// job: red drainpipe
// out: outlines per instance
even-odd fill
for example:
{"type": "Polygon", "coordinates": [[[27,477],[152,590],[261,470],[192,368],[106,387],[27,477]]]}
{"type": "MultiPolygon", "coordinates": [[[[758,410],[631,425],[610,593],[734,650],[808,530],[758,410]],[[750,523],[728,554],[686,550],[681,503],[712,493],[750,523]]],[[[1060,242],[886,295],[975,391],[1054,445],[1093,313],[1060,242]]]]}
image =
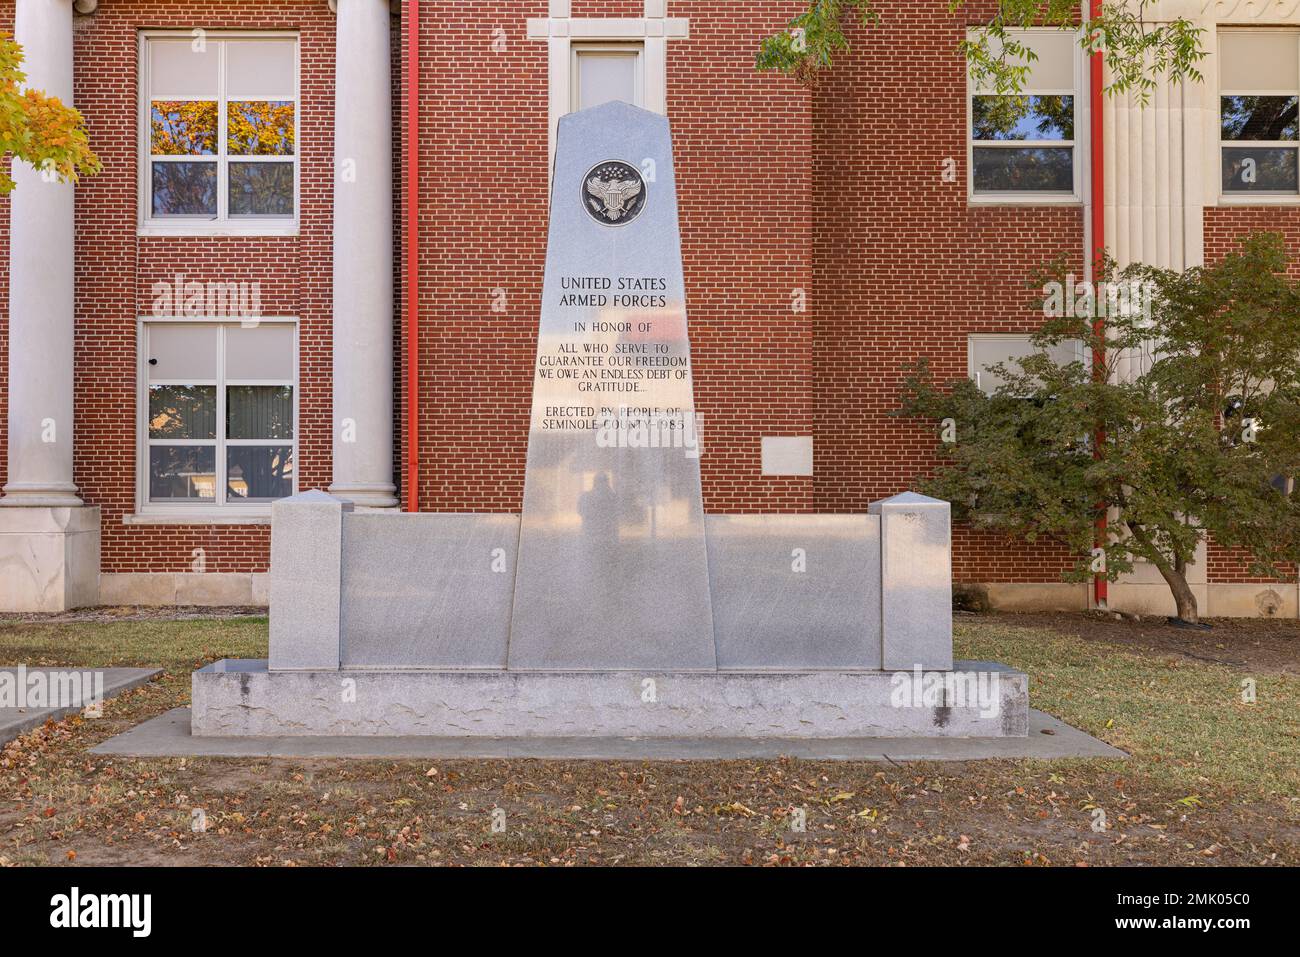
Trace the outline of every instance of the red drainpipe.
{"type": "Polygon", "coordinates": [[[405,109],[407,178],[406,192],[405,275],[406,292],[405,341],[407,364],[407,446],[406,511],[419,512],[419,349],[418,345],[419,295],[419,117],[419,57],[420,9],[419,0],[408,0],[408,22],[406,42],[406,96],[405,109]]]}
{"type": "MultiPolygon", "coordinates": [[[[1092,237],[1093,281],[1097,281],[1101,273],[1105,252],[1103,118],[1103,55],[1099,48],[1090,55],[1091,233],[1092,237]]],[[[1097,607],[1106,608],[1108,597],[1108,581],[1104,573],[1094,577],[1094,599],[1097,607]]],[[[1097,539],[1098,545],[1104,545],[1107,535],[1107,514],[1103,507],[1096,520],[1097,539]]],[[[1102,0],[1090,0],[1090,18],[1095,20],[1101,16],[1102,0]]],[[[1094,368],[1100,368],[1105,362],[1105,349],[1096,349],[1094,353],[1094,368]]],[[[1105,440],[1105,430],[1098,430],[1095,443],[1099,454],[1105,440]]],[[[1094,324],[1095,335],[1104,332],[1104,320],[1098,316],[1094,324]]]]}

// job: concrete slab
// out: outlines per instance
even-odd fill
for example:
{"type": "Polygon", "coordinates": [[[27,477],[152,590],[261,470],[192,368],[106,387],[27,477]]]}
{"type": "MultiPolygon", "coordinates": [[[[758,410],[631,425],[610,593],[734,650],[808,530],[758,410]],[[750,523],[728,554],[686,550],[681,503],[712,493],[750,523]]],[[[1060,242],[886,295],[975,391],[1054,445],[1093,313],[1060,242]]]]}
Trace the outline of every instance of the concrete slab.
{"type": "Polygon", "coordinates": [[[714,760],[792,757],[816,760],[902,761],[957,761],[991,759],[1127,758],[1125,753],[1042,712],[1031,709],[1028,737],[915,739],[872,738],[837,739],[496,738],[380,737],[191,737],[189,708],[176,708],[90,749],[96,754],[129,757],[236,757],[392,759],[402,758],[656,760],[714,760]]]}
{"type": "MultiPolygon", "coordinates": [[[[102,694],[105,699],[145,683],[161,673],[161,669],[138,668],[116,668],[94,669],[72,668],[25,668],[26,678],[42,674],[47,685],[58,685],[58,675],[94,676],[102,673],[102,679],[83,680],[73,683],[81,690],[59,707],[0,707],[0,744],[10,741],[29,730],[43,724],[50,718],[56,720],[80,711],[89,703],[95,686],[102,680],[102,694]]],[[[0,674],[13,676],[4,680],[18,682],[18,667],[0,667],[0,674]]]]}

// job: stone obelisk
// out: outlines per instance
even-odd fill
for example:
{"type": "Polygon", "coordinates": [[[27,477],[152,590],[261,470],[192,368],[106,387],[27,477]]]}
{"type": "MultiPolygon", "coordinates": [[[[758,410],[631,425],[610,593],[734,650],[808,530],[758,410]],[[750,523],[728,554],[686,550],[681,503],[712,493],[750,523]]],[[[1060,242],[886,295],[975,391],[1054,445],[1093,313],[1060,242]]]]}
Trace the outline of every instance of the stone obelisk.
{"type": "Polygon", "coordinates": [[[699,466],[700,436],[694,403],[671,138],[667,118],[618,101],[562,117],[558,131],[532,405],[521,533],[508,659],[509,670],[580,671],[630,670],[711,671],[716,668],[699,466]]]}

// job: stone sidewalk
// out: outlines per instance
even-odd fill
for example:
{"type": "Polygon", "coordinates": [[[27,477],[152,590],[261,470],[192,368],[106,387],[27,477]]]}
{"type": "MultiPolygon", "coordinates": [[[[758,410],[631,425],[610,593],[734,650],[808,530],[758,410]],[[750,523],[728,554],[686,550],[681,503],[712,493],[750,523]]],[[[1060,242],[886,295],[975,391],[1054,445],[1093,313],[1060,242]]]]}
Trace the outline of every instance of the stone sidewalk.
{"type": "MultiPolygon", "coordinates": [[[[81,675],[90,676],[101,674],[104,700],[141,685],[161,673],[161,669],[139,668],[25,668],[25,674],[28,679],[35,675],[41,676],[40,681],[48,686],[52,679],[57,687],[59,676],[81,675]]],[[[10,741],[29,730],[43,724],[50,719],[59,720],[67,715],[79,712],[88,704],[92,692],[79,694],[57,707],[0,707],[0,745],[10,741]]],[[[19,666],[0,667],[0,675],[13,676],[3,680],[12,684],[18,681],[19,666]]]]}

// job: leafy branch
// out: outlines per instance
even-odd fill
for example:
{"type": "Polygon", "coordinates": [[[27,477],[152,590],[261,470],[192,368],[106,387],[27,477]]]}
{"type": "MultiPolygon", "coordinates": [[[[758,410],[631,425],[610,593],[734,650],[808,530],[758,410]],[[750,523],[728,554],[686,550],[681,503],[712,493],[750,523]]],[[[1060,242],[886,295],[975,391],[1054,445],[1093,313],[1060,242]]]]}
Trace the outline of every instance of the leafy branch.
{"type": "MultiPolygon", "coordinates": [[[[1202,30],[1181,17],[1165,24],[1148,24],[1143,17],[1148,0],[1105,0],[1097,16],[1082,24],[1080,44],[1085,50],[1101,52],[1111,78],[1105,89],[1108,94],[1130,93],[1145,106],[1162,75],[1174,81],[1202,79],[1196,65],[1206,55],[1199,42],[1202,30]]],[[[1017,38],[1014,31],[1035,26],[1074,30],[1081,26],[1077,0],[998,0],[995,12],[986,23],[976,27],[958,44],[974,86],[997,95],[1021,93],[1037,54],[1017,38]]],[[[794,76],[807,86],[815,86],[821,71],[832,67],[834,58],[850,49],[844,26],[853,20],[865,27],[879,26],[881,19],[869,0],[813,0],[808,9],[792,20],[784,32],[763,38],[754,63],[758,71],[776,71],[794,76]]],[[[966,6],[966,0],[948,0],[949,11],[955,14],[966,6]]]]}
{"type": "MultiPolygon", "coordinates": [[[[8,35],[0,33],[0,155],[9,155],[68,182],[76,182],[81,174],[92,175],[100,171],[101,163],[91,149],[81,113],[61,101],[38,90],[23,88],[27,76],[21,70],[24,54],[21,46],[8,35]]],[[[7,171],[0,171],[0,195],[7,195],[16,185],[7,171]]]]}

